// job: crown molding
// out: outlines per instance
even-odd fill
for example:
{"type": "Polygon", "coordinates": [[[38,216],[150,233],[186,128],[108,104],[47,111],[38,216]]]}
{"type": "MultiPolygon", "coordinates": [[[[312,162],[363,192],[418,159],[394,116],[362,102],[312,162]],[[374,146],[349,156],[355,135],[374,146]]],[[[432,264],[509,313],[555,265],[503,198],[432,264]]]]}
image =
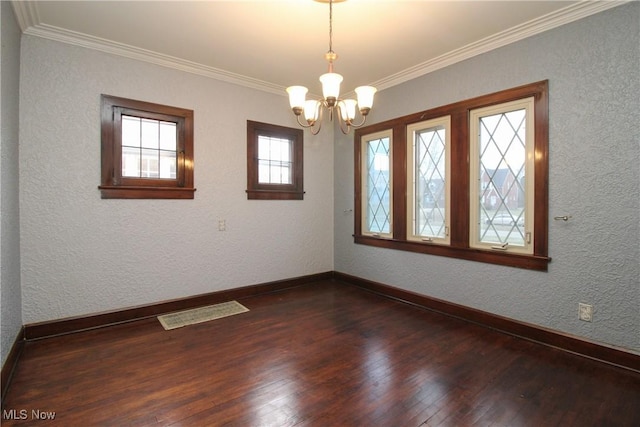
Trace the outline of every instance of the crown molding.
{"type": "Polygon", "coordinates": [[[473,57],[558,27],[627,3],[635,0],[613,0],[595,1],[583,0],[559,10],[477,41],[430,60],[404,70],[372,83],[379,91],[408,81],[473,57]]]}
{"type": "Polygon", "coordinates": [[[144,62],[150,63],[222,81],[268,92],[280,94],[284,89],[280,86],[268,82],[234,73],[175,57],[97,37],[45,24],[38,24],[22,31],[26,34],[99,51],[144,62]]]}
{"type": "Polygon", "coordinates": [[[12,0],[12,4],[15,16],[19,26],[22,32],[25,32],[27,29],[40,23],[40,18],[38,13],[37,4],[36,2],[24,1],[12,0]]]}
{"type": "MultiPolygon", "coordinates": [[[[12,4],[18,23],[24,34],[30,35],[99,51],[190,73],[283,96],[285,87],[257,79],[148,50],[41,23],[36,2],[12,0],[12,4]]],[[[551,13],[480,40],[372,83],[379,90],[392,87],[464,60],[549,30],[629,2],[634,0],[614,0],[594,1],[584,0],[551,13]]]]}

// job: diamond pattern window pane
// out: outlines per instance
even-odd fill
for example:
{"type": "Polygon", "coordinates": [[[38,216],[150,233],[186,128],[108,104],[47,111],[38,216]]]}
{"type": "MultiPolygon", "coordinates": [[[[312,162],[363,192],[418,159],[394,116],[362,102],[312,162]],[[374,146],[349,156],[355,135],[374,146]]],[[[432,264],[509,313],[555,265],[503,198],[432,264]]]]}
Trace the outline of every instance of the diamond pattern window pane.
{"type": "Polygon", "coordinates": [[[390,137],[385,137],[368,141],[366,145],[367,202],[366,211],[366,227],[369,232],[378,233],[389,233],[391,224],[390,221],[391,204],[390,189],[390,137]]]}
{"type": "Polygon", "coordinates": [[[415,220],[413,232],[416,236],[435,237],[444,238],[446,234],[445,198],[446,196],[445,185],[446,169],[445,155],[446,149],[445,140],[445,126],[438,126],[415,132],[414,150],[415,172],[414,180],[415,184],[414,204],[415,208],[414,216],[415,220]]]}
{"type": "Polygon", "coordinates": [[[526,137],[525,127],[526,117],[526,110],[522,109],[493,115],[481,117],[479,125],[480,151],[479,186],[479,210],[480,214],[479,237],[481,242],[525,246],[525,183],[526,137]]]}

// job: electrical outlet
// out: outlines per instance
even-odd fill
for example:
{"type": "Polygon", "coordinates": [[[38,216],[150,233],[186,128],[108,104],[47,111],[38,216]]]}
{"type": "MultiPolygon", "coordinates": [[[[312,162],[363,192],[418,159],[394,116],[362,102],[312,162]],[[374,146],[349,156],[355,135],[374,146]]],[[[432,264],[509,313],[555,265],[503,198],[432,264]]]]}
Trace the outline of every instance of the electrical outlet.
{"type": "Polygon", "coordinates": [[[222,219],[218,221],[218,230],[221,231],[226,231],[226,220],[222,219]]]}
{"type": "Polygon", "coordinates": [[[587,304],[583,303],[579,303],[579,319],[583,321],[590,322],[592,322],[593,313],[593,309],[592,305],[587,304]]]}

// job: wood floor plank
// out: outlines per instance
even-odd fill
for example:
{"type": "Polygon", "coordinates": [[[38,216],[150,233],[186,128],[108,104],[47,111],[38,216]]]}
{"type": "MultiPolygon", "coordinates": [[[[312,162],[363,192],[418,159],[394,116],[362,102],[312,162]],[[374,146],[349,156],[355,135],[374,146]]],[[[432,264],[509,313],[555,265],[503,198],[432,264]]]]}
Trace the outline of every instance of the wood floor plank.
{"type": "Polygon", "coordinates": [[[640,374],[540,345],[332,281],[326,281],[239,300],[250,312],[166,332],[155,318],[63,336],[27,342],[3,405],[2,426],[52,425],[71,426],[389,426],[593,426],[640,426],[640,374]],[[32,411],[56,412],[54,422],[33,419],[32,411]],[[25,410],[27,420],[13,419],[25,410]]]}

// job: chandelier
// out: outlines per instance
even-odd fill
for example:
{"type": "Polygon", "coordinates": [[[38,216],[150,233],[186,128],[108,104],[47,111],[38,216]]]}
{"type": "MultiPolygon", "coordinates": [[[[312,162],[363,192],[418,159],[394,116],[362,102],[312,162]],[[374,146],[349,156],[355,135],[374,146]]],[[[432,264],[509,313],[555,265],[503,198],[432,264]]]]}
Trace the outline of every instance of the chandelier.
{"type": "MultiPolygon", "coordinates": [[[[351,127],[356,128],[365,124],[366,118],[372,107],[374,95],[377,89],[371,86],[361,86],[356,88],[357,101],[353,99],[339,99],[340,85],[344,78],[339,74],[333,72],[333,65],[338,55],[332,50],[332,32],[333,0],[328,0],[329,4],[329,51],[324,55],[328,63],[328,72],[318,77],[322,84],[323,100],[306,100],[307,88],[303,86],[290,86],[286,90],[289,95],[290,106],[297,119],[299,125],[305,128],[309,128],[314,136],[320,131],[322,124],[323,110],[327,109],[331,120],[333,120],[334,110],[337,110],[337,117],[342,133],[347,134],[351,127]],[[355,124],[356,112],[356,106],[362,118],[360,123],[355,124]],[[301,121],[302,113],[306,122],[301,121]]],[[[325,2],[327,0],[315,0],[325,2]]]]}

